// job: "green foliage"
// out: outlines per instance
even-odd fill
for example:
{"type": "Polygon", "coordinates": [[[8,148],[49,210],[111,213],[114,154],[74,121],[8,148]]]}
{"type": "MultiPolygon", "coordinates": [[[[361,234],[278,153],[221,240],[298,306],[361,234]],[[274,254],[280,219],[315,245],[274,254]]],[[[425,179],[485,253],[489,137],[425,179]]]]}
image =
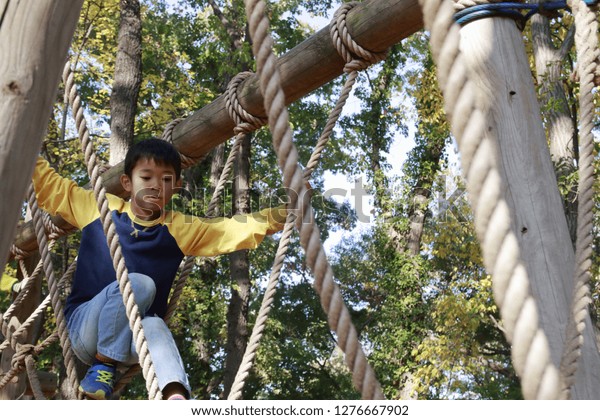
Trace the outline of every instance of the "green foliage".
{"type": "Polygon", "coordinates": [[[286,277],[278,291],[266,333],[257,356],[256,369],[249,379],[244,394],[244,398],[271,399],[354,399],[358,397],[351,383],[351,378],[343,362],[330,332],[316,292],[306,280],[294,281],[286,277]]]}
{"type": "Polygon", "coordinates": [[[500,317],[492,295],[491,280],[483,268],[479,246],[474,230],[471,213],[465,198],[462,197],[454,202],[453,212],[447,211],[430,220],[424,241],[430,250],[430,256],[428,260],[430,280],[424,291],[424,297],[431,305],[430,319],[432,323],[428,336],[415,350],[414,354],[418,363],[415,375],[420,382],[418,389],[421,394],[436,398],[519,399],[520,390],[517,378],[511,366],[509,346],[498,328],[500,317]]]}
{"type": "MultiPolygon", "coordinates": [[[[408,89],[414,101],[417,114],[417,124],[415,138],[415,146],[409,153],[404,168],[407,185],[411,188],[421,188],[431,191],[433,187],[433,182],[439,171],[447,162],[445,149],[450,139],[450,130],[443,107],[444,101],[440,90],[437,85],[436,70],[430,53],[426,51],[422,58],[422,66],[407,74],[412,86],[408,89]]],[[[417,44],[413,38],[413,44],[417,44]]]]}
{"type": "Polygon", "coordinates": [[[348,237],[334,250],[335,258],[333,264],[336,279],[340,282],[345,300],[352,310],[353,320],[363,341],[370,350],[369,359],[373,366],[388,398],[398,398],[398,394],[404,385],[405,374],[413,369],[415,362],[413,351],[425,336],[428,323],[428,305],[423,302],[421,297],[424,284],[423,270],[421,259],[395,250],[391,245],[386,226],[377,226],[373,231],[365,233],[358,240],[348,237]]]}

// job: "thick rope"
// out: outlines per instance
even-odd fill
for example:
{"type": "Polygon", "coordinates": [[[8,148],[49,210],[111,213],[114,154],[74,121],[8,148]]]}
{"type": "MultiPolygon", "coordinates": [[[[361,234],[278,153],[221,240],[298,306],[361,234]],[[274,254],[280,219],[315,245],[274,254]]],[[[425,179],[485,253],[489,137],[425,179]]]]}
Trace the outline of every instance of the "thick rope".
{"type": "Polygon", "coordinates": [[[353,38],[347,29],[346,18],[349,11],[355,6],[361,4],[358,2],[350,2],[344,4],[337,9],[330,24],[330,34],[332,41],[338,52],[346,62],[344,72],[349,73],[353,71],[360,71],[379,61],[383,60],[387,56],[387,52],[380,53],[367,50],[355,42],[353,38]]]}
{"type": "MultiPolygon", "coordinates": [[[[0,353],[10,345],[15,351],[24,344],[19,342],[19,338],[30,331],[30,329],[39,318],[45,313],[46,309],[51,302],[51,297],[49,294],[29,316],[24,322],[20,324],[16,330],[9,329],[9,323],[5,320],[11,318],[13,310],[17,307],[28,294],[34,282],[31,280],[36,278],[40,273],[43,267],[43,259],[40,260],[30,276],[24,266],[22,270],[27,277],[22,281],[22,287],[17,297],[7,312],[0,319],[2,323],[2,333],[6,339],[0,346],[0,353]]],[[[75,264],[73,263],[61,278],[58,284],[59,292],[65,287],[65,284],[74,268],[75,264]]],[[[31,378],[29,365],[27,365],[30,382],[36,399],[40,399],[35,390],[37,378],[31,378]]],[[[42,344],[42,348],[55,341],[58,337],[56,330],[53,334],[54,337],[42,344]]],[[[4,387],[14,375],[10,375],[4,380],[0,382],[0,390],[4,387]]],[[[15,375],[22,371],[22,366],[18,364],[18,368],[13,371],[15,375]]],[[[19,356],[13,355],[13,365],[18,362],[19,356]]],[[[52,248],[53,241],[50,241],[47,248],[52,248]]],[[[26,365],[31,358],[25,359],[26,365]]],[[[68,341],[65,345],[69,345],[68,341]]]]}
{"type": "MultiPolygon", "coordinates": [[[[162,137],[163,139],[172,143],[172,136],[174,128],[182,121],[186,118],[178,118],[168,123],[163,132],[162,137]]],[[[188,168],[193,166],[203,158],[193,158],[189,156],[182,154],[180,151],[179,154],[181,161],[181,165],[182,169],[188,168]]]]}
{"type": "MultiPolygon", "coordinates": [[[[75,230],[77,230],[73,227],[65,229],[59,227],[54,223],[49,215],[45,212],[43,212],[43,222],[49,239],[52,240],[58,239],[61,236],[66,235],[75,230]]],[[[10,248],[10,253],[16,260],[20,261],[29,257],[33,254],[31,253],[33,252],[25,251],[18,247],[13,243],[10,248]]]]}
{"type": "Polygon", "coordinates": [[[513,366],[520,378],[524,397],[528,399],[556,399],[565,397],[561,390],[560,373],[551,360],[548,340],[539,324],[537,306],[532,296],[527,272],[521,260],[518,241],[511,229],[509,208],[502,194],[502,179],[497,166],[498,154],[496,140],[490,137],[494,130],[486,130],[489,123],[481,110],[489,107],[480,103],[474,83],[469,80],[468,71],[459,48],[459,27],[453,23],[453,4],[444,0],[419,0],[424,16],[425,28],[431,32],[430,42],[433,56],[438,68],[437,75],[445,100],[445,109],[461,152],[461,163],[465,176],[475,218],[475,226],[482,249],[484,262],[487,270],[492,275],[495,300],[501,313],[507,338],[512,345],[513,366]]]}
{"type": "Polygon", "coordinates": [[[255,73],[245,71],[238,74],[229,82],[226,93],[226,108],[230,116],[235,123],[234,132],[236,134],[242,133],[246,134],[256,130],[267,124],[267,119],[253,115],[245,110],[241,105],[237,93],[239,85],[245,80],[255,73]]]}
{"type": "Polygon", "coordinates": [[[66,319],[64,315],[63,303],[61,297],[59,283],[56,279],[51,253],[49,251],[48,241],[44,225],[42,212],[38,206],[35,192],[32,185],[29,190],[29,198],[28,202],[30,207],[37,237],[45,274],[48,282],[49,294],[56,320],[56,324],[61,345],[69,386],[69,398],[74,399],[78,398],[77,391],[79,385],[76,367],[76,358],[70,346],[66,319]]]}
{"type": "Polygon", "coordinates": [[[158,382],[143,330],[142,320],[128,277],[128,273],[124,260],[118,236],[112,220],[105,189],[100,176],[93,145],[89,138],[89,134],[81,105],[81,101],[76,88],[72,71],[68,61],[63,72],[63,80],[65,84],[65,96],[72,108],[86,161],[87,169],[90,177],[90,181],[96,198],[104,230],[116,273],[120,289],[135,342],[135,346],[146,383],[149,399],[162,399],[162,394],[158,386],[158,382]]]}
{"type": "Polygon", "coordinates": [[[172,293],[169,300],[169,304],[165,315],[163,320],[168,324],[176,309],[181,296],[183,293],[184,286],[195,264],[195,258],[191,256],[186,256],[184,262],[181,266],[180,274],[173,289],[172,293]]]}
{"type": "Polygon", "coordinates": [[[16,352],[11,361],[11,369],[6,373],[0,376],[0,389],[1,389],[13,380],[13,378],[25,369],[26,365],[25,361],[28,356],[37,356],[48,346],[57,341],[58,337],[57,333],[55,332],[38,345],[35,346],[31,344],[19,344],[17,347],[16,352]]]}
{"type": "Polygon", "coordinates": [[[320,296],[322,306],[327,314],[330,327],[337,334],[338,344],[345,354],[345,360],[352,374],[353,382],[364,399],[384,399],[383,393],[361,347],[356,330],[352,324],[350,314],[343,301],[339,288],[333,279],[333,274],[321,242],[318,228],[314,222],[314,215],[301,170],[298,164],[298,154],[292,140],[292,135],[282,87],[275,56],[272,51],[273,42],[270,35],[265,3],[259,0],[245,0],[250,31],[253,41],[253,51],[256,57],[257,67],[274,146],[278,156],[278,162],[283,172],[284,187],[295,192],[291,197],[288,208],[298,212],[297,224],[300,234],[300,242],[306,252],[307,264],[315,276],[314,286],[320,296]]]}
{"type": "Polygon", "coordinates": [[[592,132],[594,124],[594,114],[593,93],[596,61],[600,55],[600,49],[597,44],[598,23],[596,14],[581,0],[568,0],[569,5],[574,15],[576,28],[575,42],[578,53],[577,60],[580,78],[579,169],[577,232],[575,259],[574,288],[571,305],[571,312],[566,333],[566,342],[561,361],[561,371],[564,377],[564,391],[570,396],[571,388],[575,382],[575,376],[581,356],[584,338],[583,334],[591,300],[589,286],[593,236],[592,236],[594,200],[593,196],[594,172],[593,164],[594,158],[594,142],[592,132]]]}
{"type": "MultiPolygon", "coordinates": [[[[272,268],[271,275],[250,337],[228,396],[228,400],[240,399],[245,380],[251,368],[262,333],[264,329],[275,293],[279,278],[280,271],[289,243],[289,238],[294,226],[286,220],[284,231],[279,243],[274,266],[281,265],[276,273],[272,268]]],[[[265,119],[256,117],[245,111],[238,100],[237,89],[239,84],[253,73],[244,72],[237,75],[230,83],[227,90],[226,105],[230,115],[236,124],[234,130],[237,134],[234,147],[236,156],[246,133],[259,128],[267,123],[265,119]]],[[[229,171],[228,164],[233,165],[234,160],[230,154],[223,172],[229,171]]],[[[228,178],[220,177],[219,184],[228,178]]]]}
{"type": "Polygon", "coordinates": [[[44,395],[35,366],[35,361],[34,356],[28,355],[25,360],[26,369],[31,389],[36,400],[46,400],[44,395]]]}
{"type": "Polygon", "coordinates": [[[236,400],[241,399],[245,381],[252,367],[260,341],[262,337],[274,299],[284,261],[286,256],[294,226],[296,217],[291,212],[288,216],[281,236],[269,279],[254,326],[237,373],[228,396],[228,400],[236,400]]]}
{"type": "Polygon", "coordinates": [[[72,232],[77,229],[74,227],[67,229],[63,229],[54,224],[50,216],[47,212],[42,212],[42,221],[49,240],[55,240],[72,232]]]}
{"type": "MultiPolygon", "coordinates": [[[[353,2],[342,5],[335,13],[330,26],[330,33],[333,43],[340,54],[347,62],[343,70],[349,74],[334,108],[330,113],[323,131],[303,172],[304,179],[308,181],[318,164],[323,151],[329,140],[358,75],[358,71],[364,69],[385,57],[385,54],[375,53],[370,52],[359,46],[352,38],[346,28],[346,17],[349,10],[359,3],[353,2]]],[[[251,369],[268,319],[287,252],[296,217],[293,213],[289,213],[282,234],[258,315],[241,363],[233,383],[228,399],[233,400],[241,399],[244,385],[251,369]]]]}
{"type": "Polygon", "coordinates": [[[72,277],[75,272],[77,265],[77,258],[75,258],[73,262],[72,262],[64,273],[60,281],[59,286],[63,298],[66,298],[70,292],[71,283],[72,277]]]}
{"type": "MultiPolygon", "coordinates": [[[[4,315],[0,314],[0,329],[3,336],[8,337],[8,327],[9,325],[8,320],[12,318],[14,311],[20,307],[22,302],[28,295],[34,283],[34,279],[39,275],[43,268],[43,261],[40,259],[31,275],[27,274],[25,269],[22,269],[25,278],[21,282],[20,289],[18,295],[5,312],[4,315]]],[[[4,347],[0,345],[0,352],[4,347]]]]}
{"type": "Polygon", "coordinates": [[[27,258],[32,255],[32,252],[26,251],[18,247],[14,244],[11,244],[10,251],[10,255],[14,256],[14,258],[18,260],[22,260],[27,258]]]}

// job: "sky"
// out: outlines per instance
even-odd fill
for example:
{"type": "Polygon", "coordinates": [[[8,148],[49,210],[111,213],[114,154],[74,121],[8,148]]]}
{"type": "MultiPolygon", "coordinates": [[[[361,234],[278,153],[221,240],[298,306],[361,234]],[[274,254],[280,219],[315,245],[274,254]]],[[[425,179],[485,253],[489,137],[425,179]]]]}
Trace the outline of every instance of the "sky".
{"type": "MultiPolygon", "coordinates": [[[[354,178],[350,178],[344,174],[334,174],[326,171],[324,178],[324,191],[337,191],[332,198],[336,201],[341,202],[348,200],[354,209],[360,209],[364,215],[371,215],[373,199],[370,195],[359,196],[353,193],[357,187],[356,183],[364,182],[367,178],[366,174],[354,178]],[[347,195],[341,195],[340,191],[345,191],[347,195]]],[[[390,175],[401,175],[403,165],[409,152],[414,145],[414,124],[409,122],[409,136],[405,137],[400,133],[396,133],[387,158],[388,162],[391,166],[390,175]]],[[[371,216],[369,221],[360,220],[352,231],[338,230],[331,233],[324,246],[328,253],[344,236],[357,235],[371,227],[375,219],[371,216]]],[[[313,28],[315,32],[327,26],[336,10],[332,8],[328,14],[329,18],[315,17],[305,13],[297,17],[299,21],[305,22],[313,28]]],[[[351,94],[347,101],[341,116],[360,112],[360,106],[358,100],[351,94]]],[[[411,107],[411,103],[405,103],[406,107],[411,107]]]]}

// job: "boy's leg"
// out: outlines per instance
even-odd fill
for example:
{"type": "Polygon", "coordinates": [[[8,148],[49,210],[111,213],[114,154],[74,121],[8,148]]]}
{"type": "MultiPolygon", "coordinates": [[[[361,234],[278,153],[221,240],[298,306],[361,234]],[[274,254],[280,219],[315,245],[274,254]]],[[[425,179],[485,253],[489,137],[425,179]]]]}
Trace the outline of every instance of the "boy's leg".
{"type": "MultiPolygon", "coordinates": [[[[103,311],[98,320],[98,333],[97,352],[103,356],[119,362],[125,362],[131,358],[130,350],[133,334],[129,326],[129,322],[121,293],[118,286],[118,282],[115,282],[115,286],[109,289],[107,295],[108,299],[103,308],[103,311]]],[[[129,273],[131,285],[140,314],[144,315],[154,301],[156,289],[154,282],[150,277],[137,273],[129,273]]]]}
{"type": "MultiPolygon", "coordinates": [[[[132,333],[130,329],[124,304],[117,281],[110,284],[91,300],[77,308],[69,321],[69,330],[74,351],[82,361],[92,365],[80,385],[80,390],[90,397],[103,399],[111,396],[117,362],[123,362],[131,358],[130,350],[132,333]]],[[[135,273],[130,273],[130,279],[136,302],[142,314],[149,308],[153,301],[155,293],[155,286],[153,281],[150,277],[135,273]]]]}
{"type": "Polygon", "coordinates": [[[147,317],[142,320],[144,332],[151,358],[156,374],[159,387],[164,394],[166,390],[176,392],[183,392],[186,398],[190,398],[190,387],[181,357],[170,330],[161,317],[147,317]]]}
{"type": "MultiPolygon", "coordinates": [[[[130,345],[132,336],[118,283],[117,281],[110,284],[91,300],[80,305],[73,313],[68,322],[69,334],[74,352],[80,360],[89,365],[94,363],[96,354],[100,353],[108,358],[121,362],[130,359],[130,345]]],[[[153,302],[155,291],[155,286],[153,281],[150,277],[136,273],[130,273],[130,279],[135,298],[141,313],[145,312],[153,302]]]]}

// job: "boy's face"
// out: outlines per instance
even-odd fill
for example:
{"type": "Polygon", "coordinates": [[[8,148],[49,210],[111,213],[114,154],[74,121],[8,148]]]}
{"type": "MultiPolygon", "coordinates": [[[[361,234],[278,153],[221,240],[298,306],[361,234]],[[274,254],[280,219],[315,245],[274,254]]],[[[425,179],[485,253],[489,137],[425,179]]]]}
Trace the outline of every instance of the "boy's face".
{"type": "Polygon", "coordinates": [[[131,178],[125,174],[121,175],[121,182],[124,189],[131,194],[131,208],[136,217],[142,220],[153,220],[159,217],[167,203],[170,201],[175,191],[181,186],[182,180],[180,179],[176,180],[176,173],[172,166],[160,164],[151,159],[142,158],[135,165],[133,169],[131,178]]]}

